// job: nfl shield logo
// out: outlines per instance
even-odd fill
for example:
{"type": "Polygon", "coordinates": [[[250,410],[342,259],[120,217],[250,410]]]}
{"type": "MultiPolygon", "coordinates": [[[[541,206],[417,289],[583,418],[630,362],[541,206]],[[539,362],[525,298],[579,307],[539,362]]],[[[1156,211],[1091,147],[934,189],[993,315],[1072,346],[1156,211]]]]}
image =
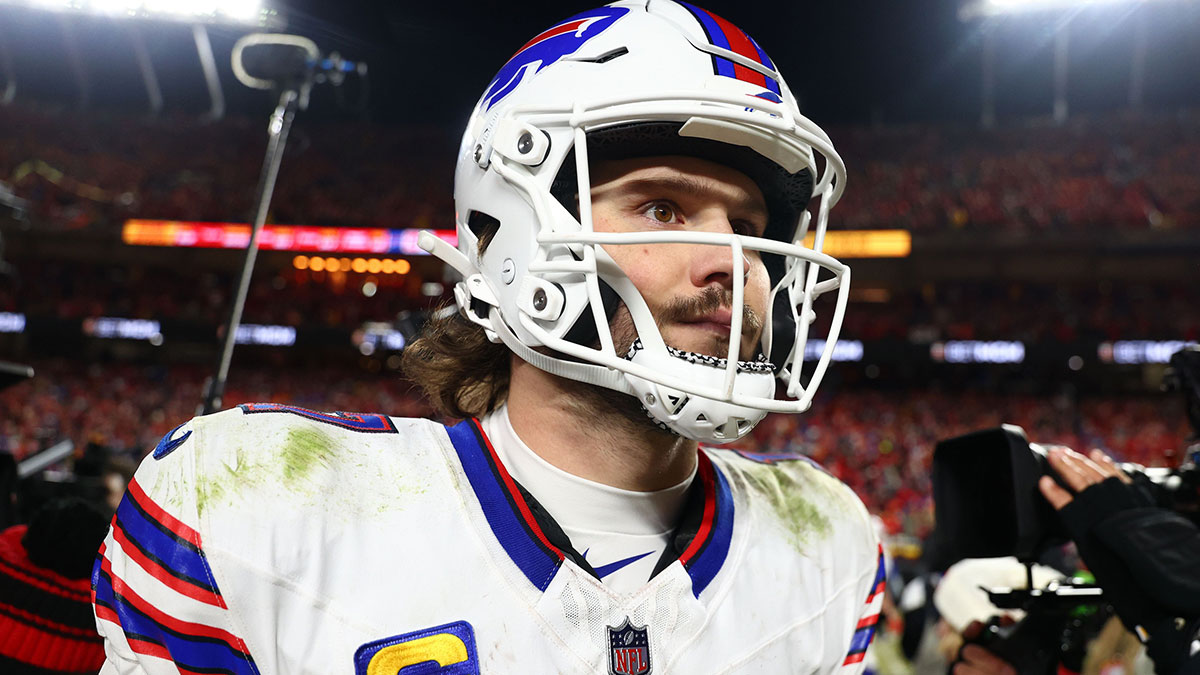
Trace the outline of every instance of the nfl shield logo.
{"type": "Polygon", "coordinates": [[[609,653],[609,675],[645,675],[651,672],[650,654],[646,626],[638,627],[632,626],[628,617],[619,627],[607,627],[610,648],[609,653]]]}

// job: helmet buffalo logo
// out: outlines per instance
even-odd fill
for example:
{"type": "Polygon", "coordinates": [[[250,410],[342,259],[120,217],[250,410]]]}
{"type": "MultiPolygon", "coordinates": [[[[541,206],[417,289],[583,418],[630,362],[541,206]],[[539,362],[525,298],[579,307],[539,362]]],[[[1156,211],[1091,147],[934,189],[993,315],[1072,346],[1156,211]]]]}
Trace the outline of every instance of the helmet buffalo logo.
{"type": "Polygon", "coordinates": [[[623,623],[617,627],[607,626],[609,645],[609,675],[646,675],[651,672],[650,650],[648,644],[648,632],[646,626],[634,627],[627,616],[623,623]]]}
{"type": "Polygon", "coordinates": [[[578,14],[543,32],[524,45],[502,68],[489,86],[483,98],[485,109],[490,109],[493,105],[513,91],[523,80],[530,68],[536,65],[535,73],[577,51],[586,42],[604,31],[629,10],[623,7],[601,7],[578,14]]]}

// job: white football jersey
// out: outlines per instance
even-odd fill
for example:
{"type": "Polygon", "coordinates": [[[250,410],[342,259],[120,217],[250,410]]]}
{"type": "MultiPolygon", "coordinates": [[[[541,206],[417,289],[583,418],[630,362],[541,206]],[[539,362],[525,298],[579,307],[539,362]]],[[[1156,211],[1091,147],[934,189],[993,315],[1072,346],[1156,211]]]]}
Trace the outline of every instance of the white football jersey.
{"type": "Polygon", "coordinates": [[[363,675],[553,673],[858,673],[878,617],[883,588],[881,553],[862,504],[848,488],[803,458],[705,449],[679,526],[652,579],[634,593],[616,594],[601,582],[551,518],[507,473],[476,420],[447,427],[428,420],[345,413],[327,414],[276,404],[254,404],[195,419],[167,435],[140,467],[114,519],[93,574],[97,626],[106,639],[106,673],[295,673],[363,675]]]}

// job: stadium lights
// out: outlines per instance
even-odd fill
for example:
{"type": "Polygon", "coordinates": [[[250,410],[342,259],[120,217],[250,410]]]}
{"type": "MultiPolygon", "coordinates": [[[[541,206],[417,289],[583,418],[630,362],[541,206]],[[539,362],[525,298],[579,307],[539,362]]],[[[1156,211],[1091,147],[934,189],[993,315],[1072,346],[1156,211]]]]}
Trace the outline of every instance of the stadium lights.
{"type": "Polygon", "coordinates": [[[116,17],[155,19],[191,23],[257,24],[267,11],[261,0],[0,0],[0,4],[35,9],[116,17]]]}
{"type": "Polygon", "coordinates": [[[936,362],[953,363],[1022,363],[1026,355],[1025,343],[1018,341],[989,341],[959,340],[933,343],[930,347],[931,358],[936,362]]]}
{"type": "Polygon", "coordinates": [[[1166,0],[975,0],[964,5],[960,12],[960,18],[966,20],[977,17],[1027,13],[1043,11],[1056,11],[1082,9],[1089,7],[1102,6],[1139,5],[1157,1],[1161,2],[1166,0]]]}
{"type": "Polygon", "coordinates": [[[411,272],[411,263],[403,259],[354,258],[356,259],[315,256],[311,257],[300,255],[293,258],[293,268],[300,271],[309,270],[316,272],[348,272],[378,274],[392,274],[403,275],[411,272]]]}
{"type": "Polygon", "coordinates": [[[296,342],[297,331],[294,326],[276,325],[241,324],[236,328],[235,343],[240,344],[293,347],[296,342]]]}

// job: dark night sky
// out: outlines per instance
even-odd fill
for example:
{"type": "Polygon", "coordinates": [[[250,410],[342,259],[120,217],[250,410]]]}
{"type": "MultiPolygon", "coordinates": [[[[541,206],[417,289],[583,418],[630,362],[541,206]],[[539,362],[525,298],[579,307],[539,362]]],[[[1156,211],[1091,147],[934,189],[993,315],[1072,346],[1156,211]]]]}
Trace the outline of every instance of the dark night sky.
{"type": "MultiPolygon", "coordinates": [[[[975,119],[978,115],[981,54],[980,22],[964,23],[958,20],[959,0],[865,0],[766,2],[711,0],[702,4],[748,31],[771,53],[810,116],[829,122],[975,119]]],[[[410,108],[399,115],[422,117],[425,93],[455,101],[458,110],[470,106],[498,68],[524,41],[560,19],[594,6],[596,2],[534,0],[519,3],[437,2],[360,3],[354,9],[322,10],[319,2],[292,1],[293,27],[307,32],[328,31],[329,40],[352,38],[372,57],[374,72],[391,86],[374,97],[381,106],[410,108]]],[[[1097,8],[1075,15],[1071,32],[1072,102],[1078,109],[1112,109],[1126,102],[1134,20],[1127,8],[1097,8]]],[[[1162,107],[1200,104],[1200,38],[1200,10],[1195,3],[1170,3],[1143,8],[1150,28],[1146,100],[1162,107]]],[[[1012,18],[997,26],[997,86],[1000,114],[1047,114],[1052,94],[1053,15],[1012,18]]]]}
{"type": "MultiPolygon", "coordinates": [[[[972,121],[978,118],[980,95],[980,22],[959,22],[957,0],[855,0],[763,3],[710,0],[702,4],[748,31],[772,54],[808,115],[820,123],[972,121]]],[[[457,128],[498,67],[530,37],[563,18],[593,6],[596,2],[532,0],[517,3],[279,0],[291,30],[314,38],[322,47],[371,64],[368,111],[360,115],[353,110],[358,94],[352,85],[340,93],[350,101],[340,106],[331,92],[319,92],[310,115],[329,119],[366,117],[379,122],[445,122],[457,128]]],[[[1121,108],[1126,102],[1135,21],[1128,8],[1097,7],[1077,14],[1071,23],[1071,105],[1074,112],[1121,108]]],[[[1142,7],[1150,33],[1145,99],[1151,110],[1200,105],[1200,3],[1175,0],[1142,7]]],[[[1053,89],[1052,68],[1055,17],[1046,14],[1007,19],[997,26],[997,109],[1001,119],[1048,114],[1053,89]]],[[[18,70],[19,98],[72,103],[79,97],[64,49],[64,22],[57,16],[0,6],[0,42],[9,49],[18,70]]],[[[145,99],[124,24],[105,19],[76,19],[65,28],[76,36],[91,87],[89,106],[143,109],[145,99]]],[[[186,26],[141,23],[170,110],[203,110],[207,101],[189,30],[186,26]]],[[[231,112],[258,114],[270,107],[266,94],[247,91],[234,82],[228,68],[228,50],[239,33],[226,27],[211,29],[231,112]]]]}

